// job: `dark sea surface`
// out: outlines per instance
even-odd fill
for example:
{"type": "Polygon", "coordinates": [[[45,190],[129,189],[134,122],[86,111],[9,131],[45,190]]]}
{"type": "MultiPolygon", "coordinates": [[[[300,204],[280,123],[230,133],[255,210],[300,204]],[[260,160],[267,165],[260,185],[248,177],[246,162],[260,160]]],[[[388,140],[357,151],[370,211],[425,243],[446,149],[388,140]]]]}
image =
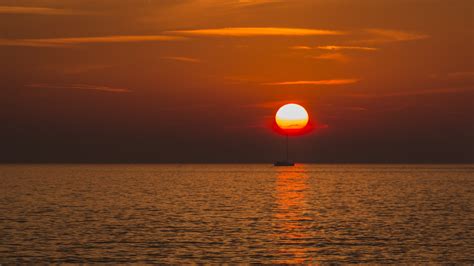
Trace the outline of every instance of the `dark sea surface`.
{"type": "Polygon", "coordinates": [[[374,263],[437,262],[474,263],[474,165],[299,165],[295,167],[281,168],[263,165],[0,165],[0,263],[40,262],[57,263],[65,262],[76,263],[221,263],[225,262],[264,263],[307,263],[330,262],[374,263]]]}

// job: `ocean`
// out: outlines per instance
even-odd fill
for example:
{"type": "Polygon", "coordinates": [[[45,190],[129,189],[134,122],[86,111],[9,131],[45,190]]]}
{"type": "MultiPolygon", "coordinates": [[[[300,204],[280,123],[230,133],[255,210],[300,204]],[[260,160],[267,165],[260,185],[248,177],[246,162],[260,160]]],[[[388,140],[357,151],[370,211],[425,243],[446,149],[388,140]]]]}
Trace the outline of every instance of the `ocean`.
{"type": "Polygon", "coordinates": [[[304,164],[293,167],[275,167],[263,164],[201,165],[0,165],[0,263],[170,263],[409,263],[474,263],[474,165],[334,165],[304,164]]]}

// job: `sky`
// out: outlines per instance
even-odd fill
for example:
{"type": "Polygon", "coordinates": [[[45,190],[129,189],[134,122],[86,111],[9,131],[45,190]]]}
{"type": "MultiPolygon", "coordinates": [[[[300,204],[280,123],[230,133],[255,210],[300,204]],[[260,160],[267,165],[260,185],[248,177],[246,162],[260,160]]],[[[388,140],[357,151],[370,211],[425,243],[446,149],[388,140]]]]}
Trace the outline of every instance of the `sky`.
{"type": "Polygon", "coordinates": [[[470,0],[285,0],[0,0],[0,162],[163,163],[227,163],[270,162],[284,158],[284,137],[272,131],[273,117],[280,106],[289,102],[303,105],[309,113],[313,130],[305,135],[290,137],[290,158],[299,162],[344,163],[474,163],[474,6],[470,0]]]}

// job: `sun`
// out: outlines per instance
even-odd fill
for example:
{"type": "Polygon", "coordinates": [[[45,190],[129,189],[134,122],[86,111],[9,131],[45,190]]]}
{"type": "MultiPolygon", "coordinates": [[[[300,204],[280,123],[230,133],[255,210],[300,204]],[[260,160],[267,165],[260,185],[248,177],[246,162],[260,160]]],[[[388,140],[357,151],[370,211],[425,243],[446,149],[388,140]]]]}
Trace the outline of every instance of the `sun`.
{"type": "Polygon", "coordinates": [[[298,104],[290,103],[280,107],[275,116],[275,120],[279,128],[283,130],[300,130],[306,127],[309,121],[309,117],[308,113],[305,108],[298,104]]]}

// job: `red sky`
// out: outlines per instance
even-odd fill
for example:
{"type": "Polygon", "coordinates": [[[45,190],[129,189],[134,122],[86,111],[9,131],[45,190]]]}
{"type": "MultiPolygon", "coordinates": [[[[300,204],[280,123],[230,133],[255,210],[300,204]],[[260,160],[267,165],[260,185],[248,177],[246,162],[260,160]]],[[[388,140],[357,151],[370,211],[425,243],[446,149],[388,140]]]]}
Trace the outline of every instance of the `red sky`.
{"type": "Polygon", "coordinates": [[[0,162],[266,162],[281,159],[284,139],[272,132],[271,119],[279,106],[290,101],[306,106],[316,128],[311,134],[291,139],[291,155],[295,160],[307,162],[474,162],[474,98],[473,3],[467,0],[367,0],[357,1],[335,0],[154,0],[0,0],[0,162]]]}

